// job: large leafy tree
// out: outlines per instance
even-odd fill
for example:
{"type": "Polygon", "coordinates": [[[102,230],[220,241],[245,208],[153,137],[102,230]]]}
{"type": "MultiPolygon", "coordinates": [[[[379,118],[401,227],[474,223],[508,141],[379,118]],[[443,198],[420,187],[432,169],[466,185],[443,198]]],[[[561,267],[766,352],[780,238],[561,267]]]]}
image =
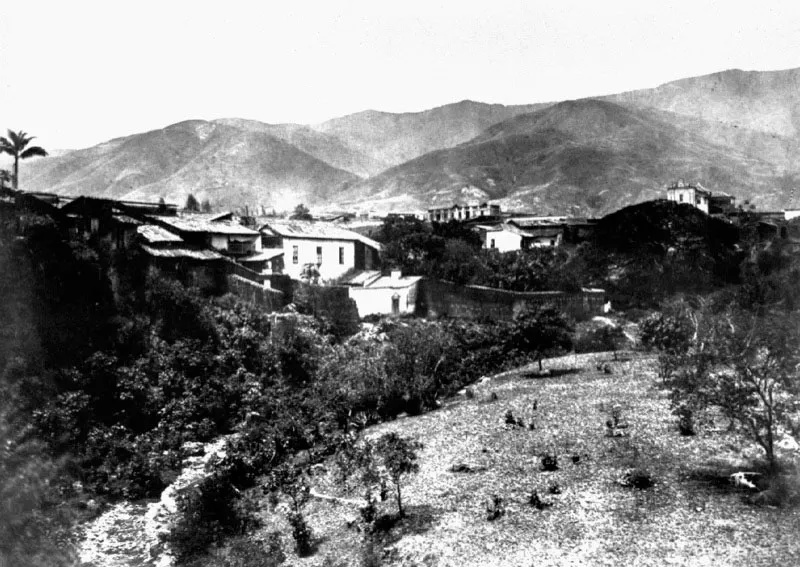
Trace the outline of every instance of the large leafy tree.
{"type": "Polygon", "coordinates": [[[742,426],[742,432],[761,446],[770,465],[776,467],[776,445],[784,434],[797,439],[800,435],[800,383],[797,376],[800,365],[800,326],[796,318],[774,313],[757,314],[732,306],[720,313],[716,313],[707,308],[699,313],[696,336],[687,356],[689,362],[683,372],[677,374],[672,395],[673,406],[677,409],[687,407],[691,410],[701,410],[711,406],[719,408],[725,415],[742,426]]]}
{"type": "Polygon", "coordinates": [[[19,160],[39,156],[43,157],[48,155],[46,151],[41,147],[37,146],[29,146],[30,142],[36,137],[29,136],[23,131],[15,132],[9,129],[7,137],[0,137],[0,152],[6,153],[10,155],[14,158],[14,165],[12,181],[14,189],[18,189],[19,160]]]}

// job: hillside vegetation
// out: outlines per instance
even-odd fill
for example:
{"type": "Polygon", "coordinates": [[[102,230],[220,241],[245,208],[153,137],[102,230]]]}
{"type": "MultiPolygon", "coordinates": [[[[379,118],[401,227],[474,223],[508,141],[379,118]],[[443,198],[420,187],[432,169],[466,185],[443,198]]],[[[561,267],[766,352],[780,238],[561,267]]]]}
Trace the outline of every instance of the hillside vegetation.
{"type": "MultiPolygon", "coordinates": [[[[639,357],[617,363],[608,355],[583,355],[547,361],[547,366],[563,376],[531,379],[526,368],[493,377],[474,388],[474,397],[460,397],[436,412],[380,425],[363,432],[371,439],[390,431],[425,444],[419,455],[420,473],[409,477],[404,488],[408,517],[377,532],[374,545],[384,564],[455,566],[583,565],[658,566],[665,565],[769,565],[795,563],[800,555],[800,546],[795,537],[800,525],[797,509],[755,509],[747,502],[748,490],[732,486],[727,475],[750,466],[759,450],[725,431],[724,419],[697,437],[681,437],[668,410],[667,394],[658,387],[651,359],[639,357]],[[644,489],[625,485],[632,469],[648,475],[654,484],[644,489]],[[605,422],[617,414],[625,436],[610,436],[605,422]],[[543,470],[543,456],[556,456],[557,470],[543,470]],[[501,499],[499,516],[486,510],[494,495],[501,499]],[[524,422],[524,426],[507,423],[507,412],[524,422]],[[594,370],[600,361],[611,367],[610,374],[594,370]],[[535,491],[539,497],[538,505],[530,498],[535,491]]],[[[290,553],[292,564],[312,565],[327,557],[333,565],[356,565],[365,558],[365,534],[347,525],[356,513],[355,506],[313,498],[306,508],[307,520],[320,542],[314,558],[298,559],[290,553]]],[[[315,492],[352,498],[358,494],[342,491],[331,462],[328,475],[312,481],[315,492]]],[[[264,531],[287,530],[282,517],[266,514],[264,531]]],[[[387,514],[391,509],[388,501],[379,511],[387,514]]]]}

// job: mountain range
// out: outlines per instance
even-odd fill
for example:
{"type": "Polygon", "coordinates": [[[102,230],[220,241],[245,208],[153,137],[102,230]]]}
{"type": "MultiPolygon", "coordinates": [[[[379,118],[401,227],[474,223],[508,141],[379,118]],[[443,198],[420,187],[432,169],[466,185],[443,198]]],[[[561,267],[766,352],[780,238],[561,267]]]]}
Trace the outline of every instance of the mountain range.
{"type": "Polygon", "coordinates": [[[732,70],[668,83],[655,88],[581,100],[513,106],[464,101],[416,113],[395,114],[370,110],[312,125],[269,124],[247,119],[192,120],[46,158],[24,162],[20,177],[21,189],[142,200],[164,199],[182,204],[189,193],[220,208],[255,208],[286,210],[301,202],[315,210],[340,208],[391,211],[419,210],[473,199],[498,201],[505,209],[549,213],[591,215],[605,214],[626,205],[664,196],[665,185],[679,178],[699,182],[713,191],[726,192],[766,210],[797,206],[794,191],[800,180],[800,69],[764,72],[732,70]]]}

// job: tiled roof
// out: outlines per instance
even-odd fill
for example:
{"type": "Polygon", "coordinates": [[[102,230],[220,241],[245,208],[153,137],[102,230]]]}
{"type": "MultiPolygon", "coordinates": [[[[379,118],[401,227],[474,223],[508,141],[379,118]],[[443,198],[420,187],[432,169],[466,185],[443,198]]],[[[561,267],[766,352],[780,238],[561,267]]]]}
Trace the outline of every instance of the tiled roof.
{"type": "Polygon", "coordinates": [[[390,276],[384,276],[366,285],[367,288],[398,288],[409,287],[419,282],[422,278],[422,276],[403,276],[399,278],[393,278],[390,276]]]}
{"type": "Polygon", "coordinates": [[[284,254],[284,249],[264,249],[259,252],[255,254],[249,256],[238,258],[238,262],[254,262],[267,261],[275,258],[280,256],[284,254]]]}
{"type": "Polygon", "coordinates": [[[273,221],[266,224],[262,227],[262,230],[285,238],[297,238],[334,240],[355,241],[359,241],[373,248],[380,249],[381,247],[380,243],[359,234],[328,223],[309,221],[273,221]]]}
{"type": "Polygon", "coordinates": [[[206,215],[184,215],[186,216],[168,217],[160,217],[159,220],[164,223],[168,224],[183,232],[194,232],[203,233],[257,236],[258,232],[233,221],[213,221],[206,215]]]}
{"type": "Polygon", "coordinates": [[[147,242],[152,243],[175,242],[182,242],[182,239],[178,235],[174,234],[159,226],[153,225],[145,225],[137,227],[137,233],[143,237],[147,242]]]}
{"type": "Polygon", "coordinates": [[[159,258],[182,258],[207,261],[214,260],[219,260],[225,257],[211,250],[205,249],[177,248],[171,248],[167,249],[155,248],[142,244],[142,248],[148,255],[159,258]]]}

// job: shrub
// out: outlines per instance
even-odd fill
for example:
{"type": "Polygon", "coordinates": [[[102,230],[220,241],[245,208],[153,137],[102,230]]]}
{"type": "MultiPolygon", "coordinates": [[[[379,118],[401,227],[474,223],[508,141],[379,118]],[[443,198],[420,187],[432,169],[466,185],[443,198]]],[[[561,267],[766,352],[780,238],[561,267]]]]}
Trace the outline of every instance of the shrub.
{"type": "Polygon", "coordinates": [[[553,454],[545,454],[541,456],[541,460],[542,470],[547,471],[555,471],[559,469],[557,455],[553,454]]]}
{"type": "Polygon", "coordinates": [[[623,486],[643,490],[651,487],[655,484],[655,480],[649,471],[640,467],[634,467],[624,472],[617,483],[623,486]]]}
{"type": "Polygon", "coordinates": [[[487,521],[493,521],[505,514],[505,506],[502,498],[497,495],[491,495],[487,500],[485,505],[486,517],[487,521]]]}
{"type": "Polygon", "coordinates": [[[242,505],[239,491],[232,485],[229,478],[223,474],[213,474],[200,481],[196,490],[186,490],[178,496],[177,503],[180,517],[167,536],[167,540],[171,545],[179,562],[185,561],[205,553],[210,545],[221,541],[227,536],[243,535],[253,528],[257,527],[259,523],[253,512],[242,505]]]}

